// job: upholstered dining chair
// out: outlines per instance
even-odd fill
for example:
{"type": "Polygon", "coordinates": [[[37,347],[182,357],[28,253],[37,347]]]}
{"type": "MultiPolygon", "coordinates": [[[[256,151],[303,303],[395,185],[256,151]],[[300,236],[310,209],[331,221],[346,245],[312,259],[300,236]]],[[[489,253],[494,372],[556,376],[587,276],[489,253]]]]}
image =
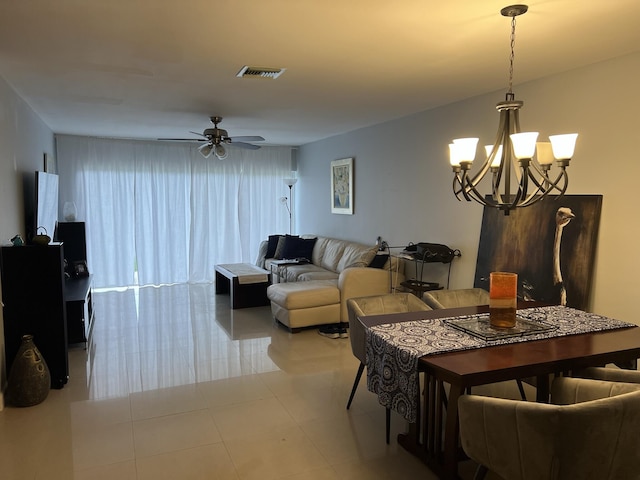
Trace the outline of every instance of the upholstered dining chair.
{"type": "Polygon", "coordinates": [[[554,379],[551,390],[551,404],[546,404],[472,395],[461,396],[458,405],[461,445],[468,456],[479,464],[474,480],[481,480],[489,469],[502,478],[512,480],[589,480],[640,479],[640,455],[638,451],[637,433],[640,428],[640,385],[635,384],[566,377],[554,379]]]}
{"type": "MultiPolygon", "coordinates": [[[[349,337],[353,354],[360,362],[346,408],[349,409],[365,367],[366,357],[366,336],[365,329],[358,317],[381,314],[431,310],[432,309],[414,295],[410,293],[389,294],[347,299],[347,306],[349,322],[349,337]]],[[[390,409],[386,408],[386,443],[390,443],[390,409]]]]}
{"type": "MultiPolygon", "coordinates": [[[[467,289],[455,289],[451,290],[447,289],[428,291],[423,294],[423,301],[433,309],[443,309],[485,305],[489,305],[490,293],[482,288],[469,288],[467,289]]],[[[522,382],[520,379],[516,380],[519,392],[523,400],[526,400],[526,396],[522,382]]]]}
{"type": "Polygon", "coordinates": [[[427,291],[423,296],[423,301],[433,309],[440,309],[484,305],[489,305],[489,292],[480,288],[469,288],[467,289],[455,289],[451,290],[447,289],[427,291]]]}
{"type": "Polygon", "coordinates": [[[613,382],[619,382],[640,384],[640,371],[636,370],[630,370],[613,367],[591,367],[573,372],[571,372],[571,376],[575,377],[613,382]]]}

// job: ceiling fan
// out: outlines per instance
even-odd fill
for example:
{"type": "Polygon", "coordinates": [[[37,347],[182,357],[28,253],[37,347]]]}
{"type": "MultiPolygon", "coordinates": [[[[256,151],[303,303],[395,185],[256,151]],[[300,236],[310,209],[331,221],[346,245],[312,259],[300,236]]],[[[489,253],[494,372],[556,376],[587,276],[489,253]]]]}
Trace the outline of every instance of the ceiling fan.
{"type": "MultiPolygon", "coordinates": [[[[198,149],[200,153],[203,157],[207,158],[213,153],[218,159],[222,160],[226,158],[228,154],[226,150],[225,146],[231,146],[255,150],[262,147],[247,142],[265,141],[262,136],[238,136],[230,137],[226,129],[218,128],[218,124],[222,121],[222,116],[213,116],[209,118],[215,127],[206,129],[203,133],[193,132],[189,132],[204,138],[196,141],[205,141],[198,149]]],[[[176,140],[189,140],[194,141],[191,139],[173,139],[176,140]]]]}

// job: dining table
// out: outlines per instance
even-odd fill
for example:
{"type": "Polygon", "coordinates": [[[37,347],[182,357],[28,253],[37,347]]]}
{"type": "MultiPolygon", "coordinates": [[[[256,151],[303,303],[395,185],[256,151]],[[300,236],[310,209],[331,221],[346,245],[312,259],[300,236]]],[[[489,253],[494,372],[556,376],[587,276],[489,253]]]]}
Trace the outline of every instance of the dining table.
{"type": "Polygon", "coordinates": [[[458,462],[466,458],[460,446],[457,402],[460,396],[470,392],[473,387],[511,380],[527,379],[536,386],[536,402],[549,402],[550,379],[558,375],[568,375],[586,367],[601,366],[613,363],[626,368],[635,368],[640,354],[640,328],[635,324],[567,307],[546,305],[538,302],[518,302],[518,319],[526,328],[512,332],[487,328],[489,305],[425,311],[362,316],[358,319],[365,327],[367,342],[367,388],[377,395],[380,403],[402,415],[408,422],[408,432],[398,435],[398,443],[407,450],[422,459],[440,479],[458,479],[458,462]]]}

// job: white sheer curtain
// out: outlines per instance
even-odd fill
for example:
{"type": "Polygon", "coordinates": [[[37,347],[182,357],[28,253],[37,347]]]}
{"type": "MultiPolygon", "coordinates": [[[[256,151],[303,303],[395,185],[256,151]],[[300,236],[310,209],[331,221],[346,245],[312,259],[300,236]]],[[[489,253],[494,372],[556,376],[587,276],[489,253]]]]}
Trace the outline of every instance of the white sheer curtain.
{"type": "Polygon", "coordinates": [[[291,149],[287,147],[264,147],[259,150],[229,149],[229,156],[223,162],[214,157],[204,159],[193,144],[165,142],[106,139],[60,135],[56,137],[58,169],[60,177],[60,206],[66,201],[76,202],[79,221],[86,221],[88,267],[94,278],[94,286],[103,287],[212,281],[215,263],[254,262],[260,242],[270,234],[288,232],[288,214],[278,198],[289,193],[282,179],[290,174],[291,149]]]}

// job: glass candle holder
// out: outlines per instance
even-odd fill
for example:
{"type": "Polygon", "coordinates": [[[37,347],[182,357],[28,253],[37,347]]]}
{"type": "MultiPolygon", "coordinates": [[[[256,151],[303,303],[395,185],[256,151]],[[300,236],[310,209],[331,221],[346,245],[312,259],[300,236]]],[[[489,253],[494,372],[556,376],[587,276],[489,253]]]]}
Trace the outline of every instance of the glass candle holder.
{"type": "Polygon", "coordinates": [[[500,328],[514,328],[516,320],[517,296],[517,274],[508,272],[490,272],[490,300],[489,304],[490,310],[490,326],[500,328]]]}
{"type": "Polygon", "coordinates": [[[71,201],[67,201],[64,203],[63,210],[63,217],[66,222],[76,222],[77,210],[75,203],[71,201]]]}

